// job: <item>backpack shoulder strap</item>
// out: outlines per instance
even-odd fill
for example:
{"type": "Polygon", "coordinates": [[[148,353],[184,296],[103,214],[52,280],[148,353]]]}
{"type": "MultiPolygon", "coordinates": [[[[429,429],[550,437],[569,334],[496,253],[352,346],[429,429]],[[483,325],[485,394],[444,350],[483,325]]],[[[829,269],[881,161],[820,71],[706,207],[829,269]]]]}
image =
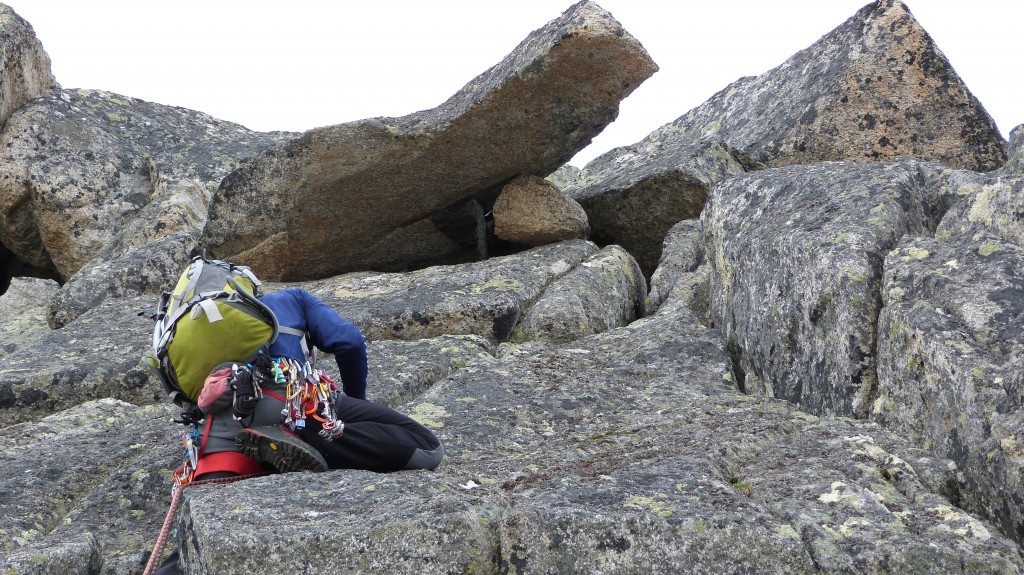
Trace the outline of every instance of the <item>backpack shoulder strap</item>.
{"type": "Polygon", "coordinates": [[[307,333],[301,330],[285,326],[279,326],[278,330],[281,333],[292,335],[300,337],[300,343],[302,351],[305,357],[309,358],[309,347],[307,343],[307,333]]]}

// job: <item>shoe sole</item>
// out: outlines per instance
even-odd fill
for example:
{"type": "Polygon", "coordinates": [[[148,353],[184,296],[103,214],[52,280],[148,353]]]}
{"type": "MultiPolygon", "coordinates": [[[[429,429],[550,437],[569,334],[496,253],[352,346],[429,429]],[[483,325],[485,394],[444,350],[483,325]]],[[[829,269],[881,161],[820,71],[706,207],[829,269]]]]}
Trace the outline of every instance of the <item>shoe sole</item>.
{"type": "Polygon", "coordinates": [[[268,434],[254,429],[245,429],[236,436],[236,446],[241,453],[258,461],[269,464],[276,470],[281,473],[303,471],[325,471],[327,467],[326,463],[318,453],[309,445],[307,449],[294,442],[301,442],[301,439],[289,437],[281,433],[268,434]]]}

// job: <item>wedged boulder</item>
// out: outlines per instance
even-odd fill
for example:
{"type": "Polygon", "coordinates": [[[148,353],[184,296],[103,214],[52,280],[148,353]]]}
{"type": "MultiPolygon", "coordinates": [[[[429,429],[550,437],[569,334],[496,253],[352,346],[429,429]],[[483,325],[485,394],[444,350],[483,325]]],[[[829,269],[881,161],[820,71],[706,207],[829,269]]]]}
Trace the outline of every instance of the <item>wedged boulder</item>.
{"type": "Polygon", "coordinates": [[[0,477],[0,535],[3,551],[0,555],[0,570],[27,574],[60,573],[90,573],[108,575],[141,572],[159,532],[170,502],[169,491],[171,472],[181,461],[181,426],[170,421],[175,412],[171,404],[141,407],[110,399],[85,403],[37,421],[2,428],[7,440],[0,449],[0,461],[6,471],[0,477]]]}
{"type": "Polygon", "coordinates": [[[580,205],[563,193],[557,185],[537,176],[526,176],[515,179],[503,187],[493,206],[494,235],[503,240],[529,246],[538,246],[573,239],[586,239],[589,233],[589,226],[586,213],[580,205]]]}
{"type": "Polygon", "coordinates": [[[4,358],[22,346],[30,344],[51,331],[46,321],[46,303],[49,297],[56,293],[58,286],[54,281],[35,278],[19,278],[13,279],[7,291],[0,298],[0,358],[4,358]]]}
{"type": "Polygon", "coordinates": [[[409,261],[424,255],[412,242],[388,241],[389,235],[411,223],[423,221],[439,211],[494,189],[521,175],[548,175],[567,161],[617,116],[619,102],[658,68],[640,44],[600,7],[586,0],[569,8],[564,14],[528,36],[513,52],[436,108],[398,118],[376,118],[312,130],[286,144],[268,150],[244,163],[225,180],[212,206],[202,243],[221,259],[247,261],[262,278],[291,281],[322,278],[348,271],[406,269],[409,261]]]}
{"type": "Polygon", "coordinates": [[[516,342],[535,340],[564,343],[626,325],[644,315],[644,299],[647,292],[646,282],[638,265],[633,257],[619,246],[610,246],[593,255],[548,287],[523,315],[512,332],[510,340],[516,342]]]}
{"type": "MultiPolygon", "coordinates": [[[[939,239],[907,238],[885,259],[884,303],[879,320],[878,357],[879,391],[870,417],[956,462],[963,478],[962,506],[990,518],[1009,536],[1024,544],[1024,413],[1021,409],[1024,394],[1024,248],[977,225],[939,239]]],[[[992,221],[1007,218],[1020,220],[1019,213],[1000,211],[992,221]]]]}
{"type": "Polygon", "coordinates": [[[0,4],[0,128],[3,128],[10,116],[29,101],[58,86],[52,73],[50,60],[41,43],[35,35],[32,26],[6,5],[0,4]]]}
{"type": "MultiPolygon", "coordinates": [[[[540,247],[512,255],[492,258],[485,261],[451,266],[438,266],[412,272],[389,274],[355,273],[319,281],[302,283],[304,287],[359,327],[369,340],[397,339],[412,340],[448,335],[478,335],[494,343],[507,340],[516,324],[532,303],[555,280],[569,272],[599,249],[589,241],[573,240],[540,247]]],[[[271,284],[274,289],[283,285],[271,284]]]]}
{"type": "Polygon", "coordinates": [[[591,161],[564,191],[585,209],[591,226],[591,239],[600,245],[613,244],[621,245],[637,259],[646,276],[653,274],[659,260],[664,239],[670,228],[680,221],[699,217],[711,188],[719,181],[742,173],[756,164],[720,140],[695,138],[690,140],[645,140],[640,148],[617,148],[591,161]]]}
{"type": "Polygon", "coordinates": [[[875,326],[881,305],[882,259],[905,234],[922,234],[935,225],[932,208],[936,188],[928,185],[940,168],[917,160],[906,159],[889,164],[844,162],[768,169],[717,185],[702,218],[710,269],[711,320],[724,334],[741,370],[740,383],[746,391],[786,399],[812,413],[866,417],[875,393],[875,326]]]}
{"type": "Polygon", "coordinates": [[[1008,159],[1006,163],[1000,170],[1002,174],[1018,176],[1024,176],[1024,125],[1019,125],[1010,132],[1010,137],[1008,159]]]}
{"type": "Polygon", "coordinates": [[[646,309],[648,314],[655,312],[667,298],[681,277],[696,271],[703,261],[705,252],[703,230],[699,219],[682,220],[672,227],[665,236],[660,258],[656,269],[651,278],[650,291],[646,299],[646,309]]]}
{"type": "Polygon", "coordinates": [[[985,172],[999,167],[1006,161],[1006,143],[991,118],[933,41],[900,0],[879,0],[862,8],[854,16],[779,66],[756,77],[745,77],[731,84],[698,107],[656,131],[639,143],[614,153],[619,157],[633,152],[652,164],[676,142],[684,142],[717,136],[770,167],[832,160],[883,161],[907,155],[959,168],[985,172]]]}
{"type": "Polygon", "coordinates": [[[54,270],[66,281],[102,250],[148,203],[181,193],[187,196],[180,203],[200,205],[164,214],[156,209],[134,234],[150,239],[183,230],[200,230],[205,223],[205,208],[222,178],[238,165],[239,160],[293,135],[278,133],[261,134],[198,112],[95,90],[53,90],[22,108],[9,120],[0,141],[0,241],[25,261],[40,268],[54,270]]]}
{"type": "Polygon", "coordinates": [[[405,408],[440,433],[446,446],[447,460],[437,471],[381,475],[347,471],[265,478],[228,485],[214,492],[191,492],[179,523],[187,573],[258,574],[300,571],[310,565],[337,573],[593,573],[596,565],[604,572],[752,573],[887,572],[963,573],[1020,573],[1024,568],[1020,550],[979,519],[956,508],[943,496],[956,481],[953,468],[870,423],[810,416],[781,401],[743,395],[723,378],[729,371],[728,355],[715,332],[701,327],[690,313],[676,309],[562,347],[530,344],[508,348],[499,360],[482,356],[405,408]]]}

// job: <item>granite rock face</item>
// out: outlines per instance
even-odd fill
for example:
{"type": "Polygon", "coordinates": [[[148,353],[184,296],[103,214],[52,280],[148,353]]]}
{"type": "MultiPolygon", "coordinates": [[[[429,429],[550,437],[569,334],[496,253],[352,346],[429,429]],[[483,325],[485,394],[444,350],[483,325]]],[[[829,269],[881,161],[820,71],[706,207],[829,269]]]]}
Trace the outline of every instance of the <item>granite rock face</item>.
{"type": "Polygon", "coordinates": [[[486,71],[437,108],[399,118],[377,118],[312,130],[245,162],[225,180],[210,208],[210,218],[201,241],[219,258],[247,262],[260,276],[272,280],[308,280],[356,270],[400,271],[427,257],[417,242],[395,240],[407,237],[406,226],[417,222],[416,237],[428,235],[422,228],[432,215],[501,186],[519,175],[547,175],[561,166],[617,116],[619,102],[657,69],[645,51],[609,14],[591,2],[580,2],[528,37],[500,63],[486,71]]]}
{"type": "Polygon", "coordinates": [[[701,213],[710,190],[716,183],[755,167],[756,163],[719,140],[644,141],[650,146],[659,148],[660,153],[630,148],[619,148],[596,158],[585,167],[565,192],[582,205],[587,214],[592,230],[591,239],[600,245],[615,244],[623,246],[637,259],[646,276],[651,276],[659,260],[663,241],[670,228],[681,220],[697,218],[701,213]]]}
{"type": "Polygon", "coordinates": [[[689,312],[676,308],[612,331],[559,346],[531,344],[503,348],[498,358],[479,357],[404,408],[439,433],[446,446],[446,462],[435,472],[407,472],[385,475],[350,470],[271,477],[190,493],[180,521],[187,573],[258,574],[308,570],[337,573],[592,573],[597,565],[603,572],[786,573],[857,572],[1018,573],[1024,568],[1019,549],[978,519],[957,509],[944,497],[955,483],[953,469],[870,423],[809,416],[780,401],[743,395],[729,382],[729,357],[714,331],[701,327],[689,312]],[[259,514],[267,523],[240,520],[259,514]]]}
{"type": "MultiPolygon", "coordinates": [[[[1024,200],[1019,127],[1011,137],[1009,162],[991,121],[902,3],[880,0],[778,68],[734,85],[638,144],[610,152],[582,170],[561,165],[615,117],[619,101],[656,69],[641,46],[598,6],[581,1],[436,109],[396,119],[374,119],[295,134],[256,134],[201,114],[97,91],[47,89],[12,114],[0,141],[0,290],[14,269],[53,274],[65,284],[15,277],[0,306],[0,573],[39,574],[141,574],[167,508],[170,475],[182,458],[177,412],[138,358],[150,345],[150,313],[160,290],[171,286],[191,253],[210,242],[268,278],[310,278],[296,283],[266,283],[266,292],[296,286],[314,293],[368,335],[369,399],[399,408],[439,433],[447,457],[435,472],[286,474],[188,490],[176,524],[184,572],[196,574],[412,573],[1024,573],[1024,418],[1024,200]],[[505,184],[545,176],[585,205],[595,241],[572,239],[489,258],[488,213],[505,184]]],[[[0,30],[26,29],[0,6],[0,30]]],[[[29,61],[42,62],[31,41],[17,41],[29,61]]],[[[10,59],[9,37],[0,33],[0,56],[10,59]]],[[[337,378],[333,357],[318,364],[337,378]]]]}
{"type": "Polygon", "coordinates": [[[1024,496],[1020,488],[1024,475],[1024,413],[1020,412],[1024,391],[1024,240],[1021,234],[1020,200],[1024,180],[994,180],[945,216],[934,238],[907,238],[886,258],[883,296],[885,305],[880,315],[878,352],[879,392],[870,416],[956,462],[964,477],[963,506],[991,518],[1005,533],[1024,543],[1024,496]]]}
{"type": "Polygon", "coordinates": [[[738,80],[698,107],[652,133],[646,139],[616,154],[638,153],[655,161],[671,149],[657,144],[717,137],[770,166],[840,160],[884,161],[901,156],[911,156],[958,168],[989,172],[1006,161],[1006,145],[993,120],[961,80],[944,55],[900,0],[879,0],[868,5],[830,33],[770,71],[738,80]]]}
{"type": "Polygon", "coordinates": [[[494,203],[493,210],[495,236],[504,240],[529,246],[538,246],[573,239],[586,239],[589,234],[589,226],[586,213],[580,205],[563,193],[557,185],[535,175],[515,179],[504,187],[494,203]]]}
{"type": "Polygon", "coordinates": [[[914,159],[892,163],[827,163],[765,170],[726,182],[716,188],[702,217],[710,266],[712,322],[722,330],[738,360],[744,390],[786,399],[813,413],[865,417],[876,392],[875,327],[881,304],[882,259],[905,234],[922,234],[935,225],[925,171],[940,171],[914,159]]]}
{"type": "MultiPolygon", "coordinates": [[[[410,343],[404,348],[393,342],[375,353],[403,368],[403,373],[445,377],[448,364],[508,339],[515,326],[551,284],[574,269],[598,250],[594,244],[578,239],[474,264],[433,268],[402,274],[356,274],[300,285],[320,297],[350,321],[356,324],[371,341],[397,339],[415,341],[446,336],[454,339],[440,346],[448,350],[443,360],[428,361],[425,353],[418,362],[396,359],[401,356],[417,357],[417,344],[410,343]]],[[[18,322],[3,317],[4,330],[17,332],[14,343],[34,333],[32,345],[19,345],[4,355],[0,378],[0,426],[36,419],[91,400],[110,397],[141,405],[163,400],[163,390],[138,360],[149,348],[152,323],[148,316],[154,311],[157,296],[112,297],[59,329],[50,331],[38,318],[38,299],[18,307],[27,310],[15,316],[18,322]]],[[[396,383],[379,399],[390,401],[406,400],[418,392],[414,385],[396,383]]],[[[614,308],[631,307],[641,289],[637,286],[633,292],[619,294],[627,303],[607,301],[614,308]]],[[[274,291],[291,285],[267,284],[264,291],[274,291]]],[[[324,361],[325,368],[336,374],[333,362],[324,361]]]]}
{"type": "Polygon", "coordinates": [[[0,129],[4,126],[11,115],[29,101],[58,86],[51,71],[51,61],[37,38],[31,25],[14,12],[11,8],[5,5],[0,5],[0,129]]]}

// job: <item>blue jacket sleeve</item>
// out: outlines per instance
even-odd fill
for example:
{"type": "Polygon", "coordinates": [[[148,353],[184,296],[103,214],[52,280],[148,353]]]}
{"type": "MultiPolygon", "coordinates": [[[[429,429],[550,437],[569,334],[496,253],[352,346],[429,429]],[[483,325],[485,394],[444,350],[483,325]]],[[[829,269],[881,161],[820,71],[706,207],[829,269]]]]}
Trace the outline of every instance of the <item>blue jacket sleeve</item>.
{"type": "Polygon", "coordinates": [[[358,327],[344,319],[335,311],[315,296],[303,290],[296,290],[296,295],[306,318],[306,328],[315,346],[328,353],[334,354],[340,373],[345,395],[365,400],[366,392],[366,382],[368,370],[365,338],[358,327]]]}

